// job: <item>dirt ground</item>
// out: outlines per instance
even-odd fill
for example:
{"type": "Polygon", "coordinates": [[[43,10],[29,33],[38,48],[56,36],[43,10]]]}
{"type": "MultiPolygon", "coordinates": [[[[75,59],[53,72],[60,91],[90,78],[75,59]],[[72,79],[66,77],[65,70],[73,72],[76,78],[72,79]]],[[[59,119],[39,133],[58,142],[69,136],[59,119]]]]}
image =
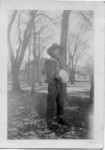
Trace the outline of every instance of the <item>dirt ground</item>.
{"type": "MultiPolygon", "coordinates": [[[[80,96],[73,96],[68,95],[68,99],[65,103],[65,119],[66,117],[69,123],[69,126],[60,125],[59,124],[57,129],[53,130],[53,131],[48,129],[46,122],[46,100],[47,94],[45,93],[40,93],[36,92],[32,97],[29,91],[15,92],[9,91],[8,94],[8,139],[63,139],[87,139],[92,138],[90,135],[90,118],[93,118],[92,110],[92,106],[89,105],[89,98],[86,97],[84,98],[80,96]]],[[[85,94],[89,94],[89,92],[85,94]]]]}

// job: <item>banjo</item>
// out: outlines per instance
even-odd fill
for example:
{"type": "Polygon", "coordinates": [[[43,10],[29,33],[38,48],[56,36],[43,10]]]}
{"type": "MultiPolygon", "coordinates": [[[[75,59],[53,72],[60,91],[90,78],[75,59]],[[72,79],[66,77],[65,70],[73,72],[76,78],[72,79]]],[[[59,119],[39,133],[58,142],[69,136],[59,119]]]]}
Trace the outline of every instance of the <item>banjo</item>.
{"type": "Polygon", "coordinates": [[[60,70],[59,73],[59,77],[63,78],[62,79],[62,82],[65,83],[67,83],[69,80],[69,75],[67,71],[63,69],[61,69],[60,68],[60,61],[59,63],[56,59],[50,58],[58,63],[57,64],[57,65],[59,69],[58,70],[60,69],[60,70]]]}
{"type": "Polygon", "coordinates": [[[59,75],[62,79],[63,84],[64,83],[67,83],[69,80],[69,75],[66,70],[62,69],[59,71],[59,75]]]}

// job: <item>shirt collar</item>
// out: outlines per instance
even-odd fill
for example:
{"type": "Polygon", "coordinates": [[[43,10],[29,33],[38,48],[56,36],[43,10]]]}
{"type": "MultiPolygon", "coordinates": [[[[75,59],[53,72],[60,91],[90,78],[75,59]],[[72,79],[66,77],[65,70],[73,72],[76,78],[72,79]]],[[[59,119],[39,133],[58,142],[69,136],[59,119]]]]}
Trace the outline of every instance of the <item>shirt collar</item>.
{"type": "Polygon", "coordinates": [[[50,59],[57,62],[57,64],[59,64],[61,66],[60,62],[57,60],[53,58],[50,59]]]}
{"type": "Polygon", "coordinates": [[[58,61],[56,59],[52,58],[50,59],[53,60],[57,62],[58,64],[58,61]]]}

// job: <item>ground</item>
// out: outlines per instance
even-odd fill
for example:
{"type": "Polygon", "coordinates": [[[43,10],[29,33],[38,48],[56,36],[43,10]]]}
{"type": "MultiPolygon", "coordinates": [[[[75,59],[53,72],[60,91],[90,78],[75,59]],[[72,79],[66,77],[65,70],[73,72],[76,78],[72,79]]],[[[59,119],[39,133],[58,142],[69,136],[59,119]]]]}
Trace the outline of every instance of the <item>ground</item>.
{"type": "Polygon", "coordinates": [[[76,83],[73,85],[68,84],[67,88],[68,98],[65,102],[65,118],[68,120],[69,124],[68,126],[60,125],[57,124],[57,128],[54,128],[54,130],[49,130],[46,123],[46,106],[47,90],[47,86],[46,84],[42,84],[41,86],[37,85],[36,88],[36,93],[32,96],[30,92],[30,87],[25,83],[22,82],[21,85],[22,91],[20,92],[14,92],[10,90],[11,86],[10,82],[8,85],[9,92],[8,90],[8,139],[63,139],[61,138],[70,139],[85,139],[92,138],[90,135],[90,120],[92,121],[93,116],[91,112],[92,112],[92,106],[90,106],[89,101],[89,97],[90,83],[86,82],[80,82],[76,83]]]}

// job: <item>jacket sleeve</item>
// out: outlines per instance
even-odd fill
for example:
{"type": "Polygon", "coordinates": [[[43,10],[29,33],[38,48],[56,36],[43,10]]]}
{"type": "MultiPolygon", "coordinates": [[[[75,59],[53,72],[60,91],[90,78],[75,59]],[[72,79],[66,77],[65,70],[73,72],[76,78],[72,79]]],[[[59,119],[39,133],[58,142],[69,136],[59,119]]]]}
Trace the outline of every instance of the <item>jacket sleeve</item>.
{"type": "Polygon", "coordinates": [[[46,60],[45,63],[46,74],[48,79],[54,79],[56,77],[57,73],[57,63],[55,61],[51,60],[46,60]]]}

